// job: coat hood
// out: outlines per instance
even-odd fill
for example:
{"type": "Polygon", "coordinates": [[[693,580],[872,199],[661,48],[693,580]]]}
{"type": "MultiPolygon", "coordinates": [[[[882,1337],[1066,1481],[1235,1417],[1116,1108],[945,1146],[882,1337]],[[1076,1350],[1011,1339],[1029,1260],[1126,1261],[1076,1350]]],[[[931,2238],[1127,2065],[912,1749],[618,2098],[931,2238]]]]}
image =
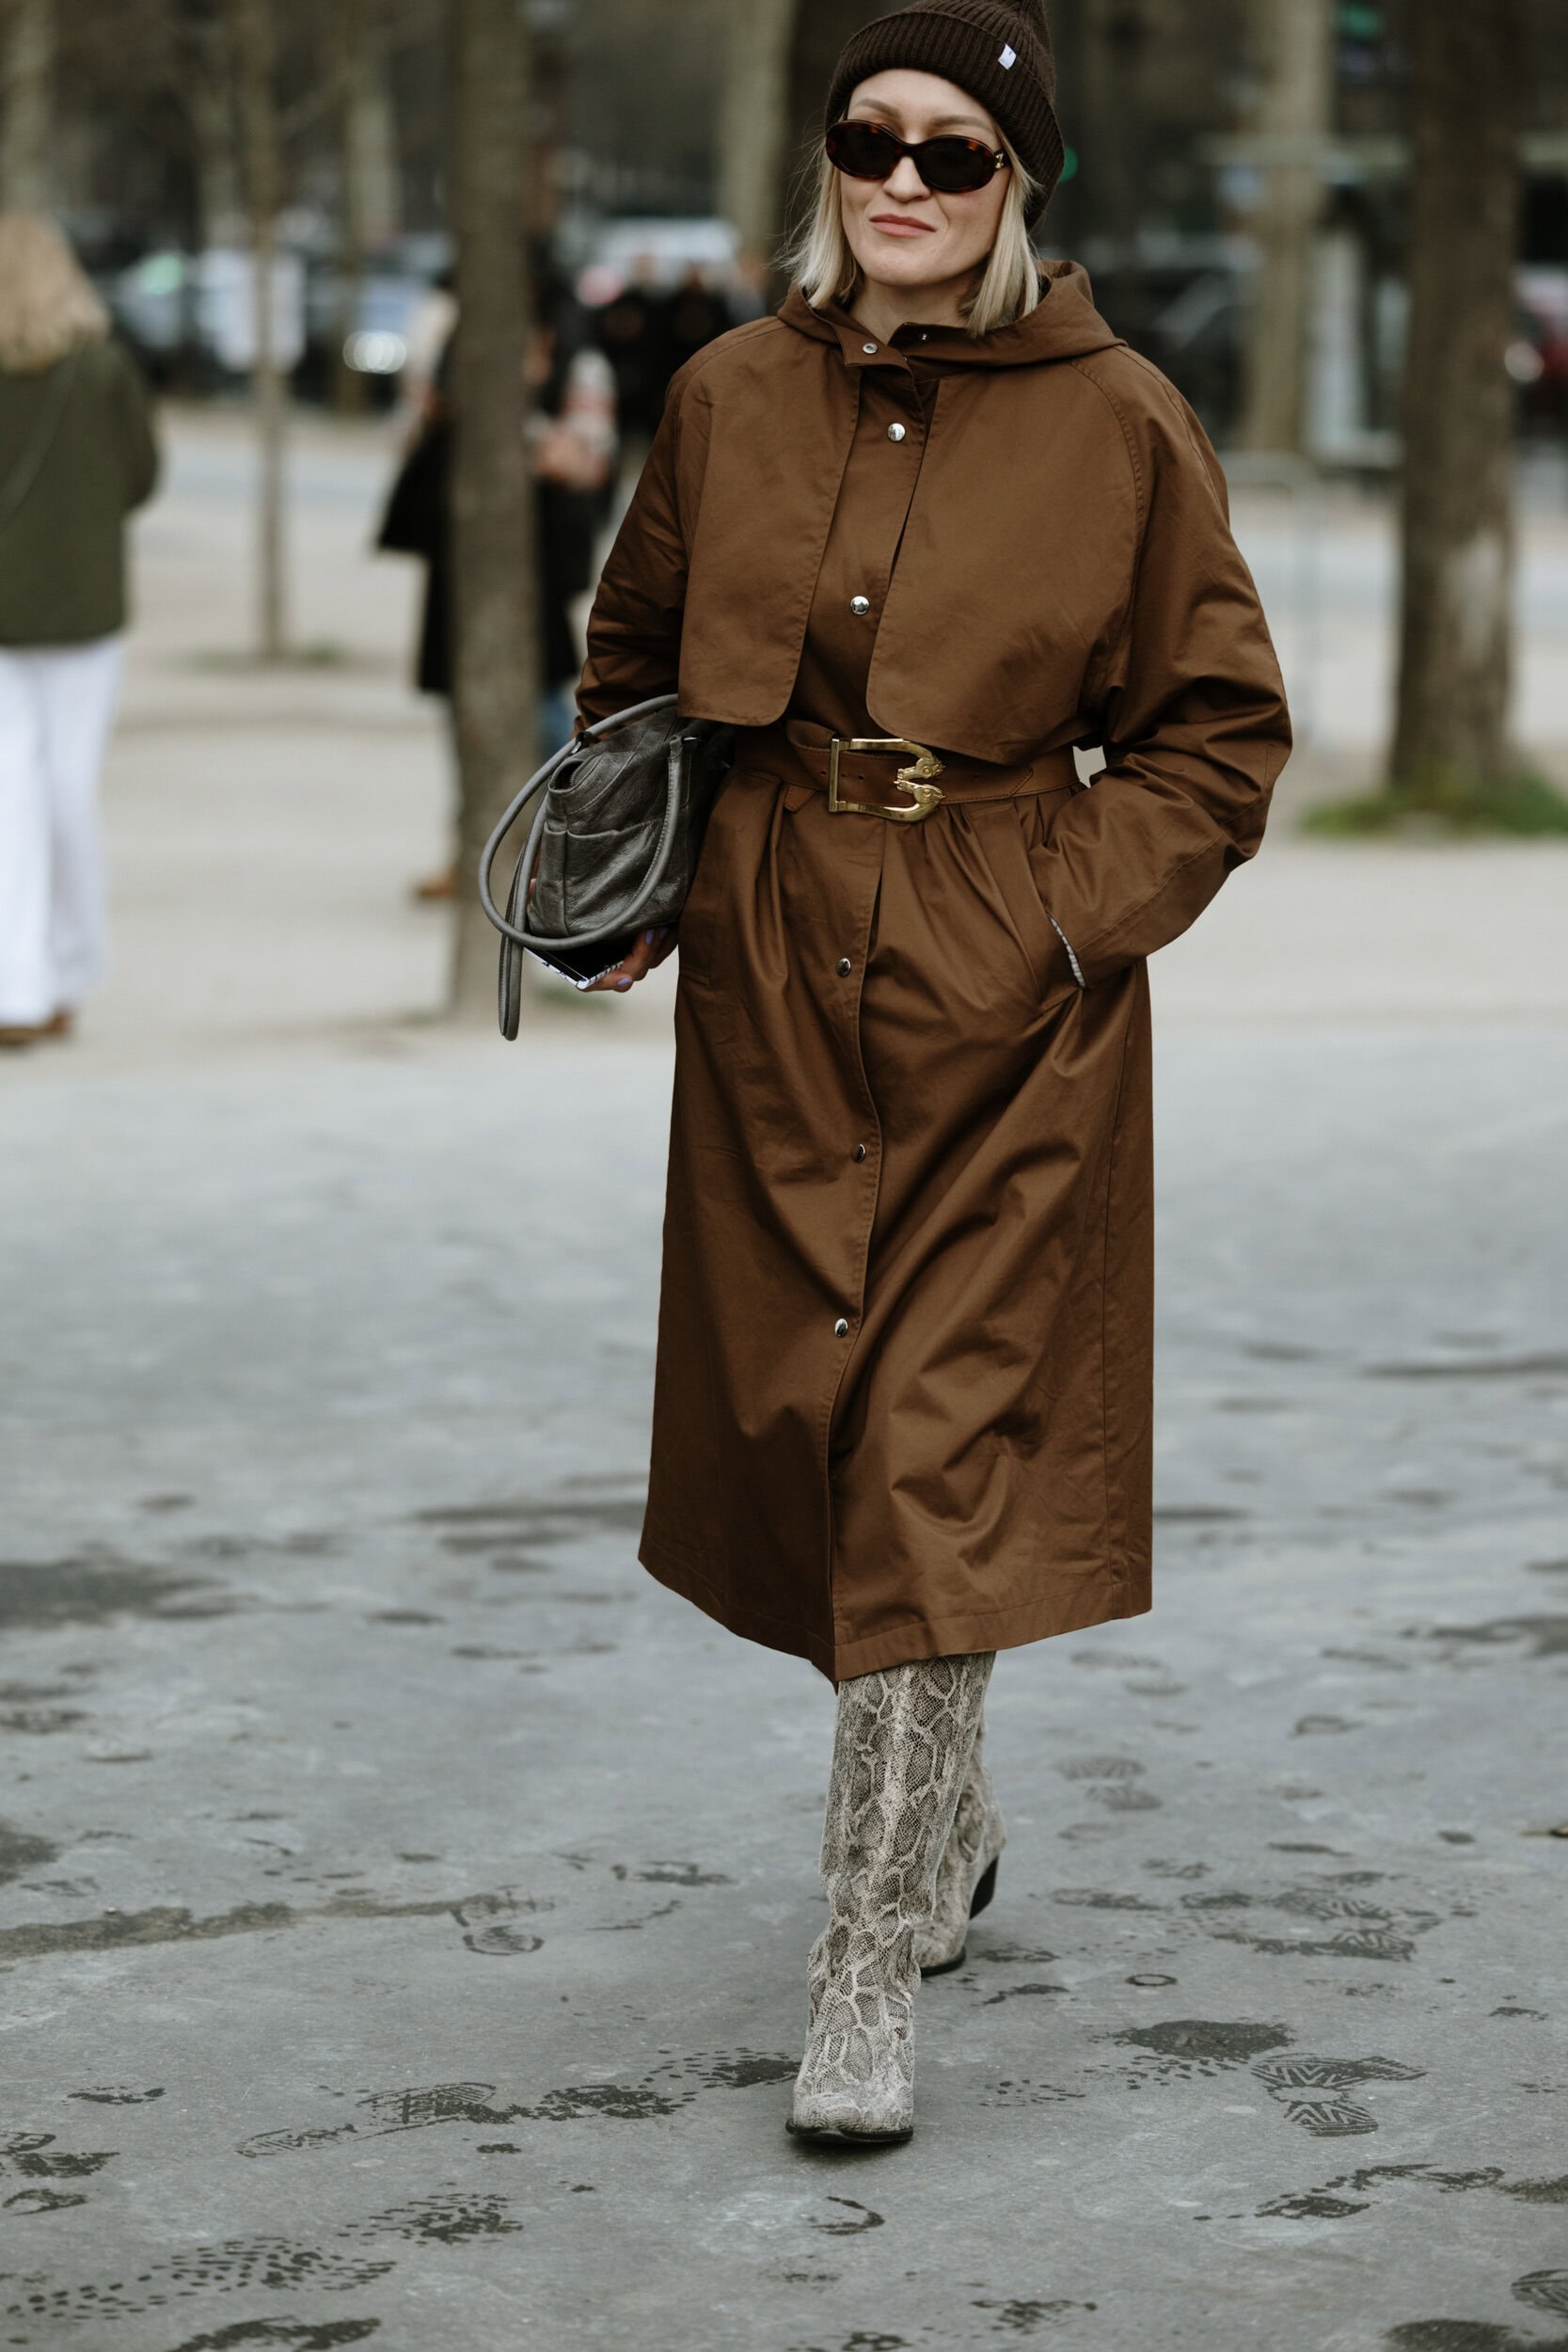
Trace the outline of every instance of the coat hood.
{"type": "MultiPolygon", "coordinates": [[[[1002,368],[1073,359],[1117,345],[1121,341],[1094,308],[1087,272],[1075,261],[1055,259],[1040,263],[1044,293],[1036,308],[1012,325],[976,340],[960,327],[911,325],[898,328],[887,351],[971,367],[1002,368]]],[[[859,367],[889,356],[880,345],[867,350],[867,331],[839,304],[832,301],[814,309],[795,285],[776,315],[781,324],[815,341],[839,343],[847,365],[859,367]]]]}

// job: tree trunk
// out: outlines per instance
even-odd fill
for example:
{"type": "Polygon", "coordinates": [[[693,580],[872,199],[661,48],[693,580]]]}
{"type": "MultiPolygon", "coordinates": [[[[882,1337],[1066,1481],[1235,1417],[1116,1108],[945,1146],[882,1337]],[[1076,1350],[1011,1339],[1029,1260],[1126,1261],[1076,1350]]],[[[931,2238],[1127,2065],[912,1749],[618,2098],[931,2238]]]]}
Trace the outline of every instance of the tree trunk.
{"type": "Polygon", "coordinates": [[[1259,262],[1249,307],[1243,442],[1253,451],[1298,453],[1303,447],[1307,343],[1312,283],[1312,242],[1323,200],[1318,153],[1331,128],[1331,9],[1324,0],[1252,0],[1262,89],[1254,123],[1262,183],[1255,228],[1259,262]]]}
{"type": "Polygon", "coordinates": [[[1135,264],[1136,233],[1143,214],[1141,155],[1143,57],[1146,30],[1141,11],[1120,0],[1082,0],[1076,23],[1082,84],[1073,96],[1083,126],[1084,147],[1080,194],[1089,229],[1104,254],[1096,266],[1096,285],[1106,279],[1114,302],[1116,285],[1135,264]]]}
{"type": "MultiPolygon", "coordinates": [[[[796,0],[784,106],[784,140],[775,167],[778,174],[777,216],[792,236],[809,215],[814,190],[812,174],[823,123],[823,107],[835,62],[847,39],[882,9],[872,0],[796,0]]],[[[785,274],[775,270],[772,290],[781,298],[787,285],[785,274]]]]}
{"type": "Polygon", "coordinates": [[[769,261],[784,223],[784,185],[789,134],[789,62],[799,0],[729,0],[724,72],[719,123],[719,210],[738,230],[744,250],[769,261]]]}
{"type": "Polygon", "coordinates": [[[12,0],[1,22],[5,35],[3,58],[0,62],[0,209],[43,214],[49,209],[55,19],[53,0],[12,0]]]}
{"type": "Polygon", "coordinates": [[[478,905],[477,865],[483,843],[506,803],[536,765],[538,667],[532,492],[524,435],[528,293],[525,222],[528,145],[527,57],[518,0],[450,0],[449,208],[457,251],[458,318],[451,381],[454,436],[452,506],[456,725],[460,787],[458,883],[451,1007],[462,1018],[494,1017],[498,941],[478,905]]]}
{"type": "Polygon", "coordinates": [[[254,351],[252,384],[258,444],[256,572],[257,650],[263,662],[281,660],[286,641],[284,578],[284,445],[286,426],[286,389],[277,359],[273,280],[281,185],[281,158],[275,87],[275,32],[271,0],[234,0],[232,20],[242,138],[250,214],[254,351]]]}
{"type": "Polygon", "coordinates": [[[181,11],[181,69],[197,177],[198,248],[236,245],[246,232],[237,158],[233,102],[233,60],[230,28],[222,9],[200,5],[187,7],[181,11]]]}
{"type": "Polygon", "coordinates": [[[364,410],[366,389],[363,373],[349,362],[351,340],[357,328],[366,251],[365,193],[357,151],[359,85],[362,78],[362,57],[369,35],[367,0],[337,0],[332,21],[335,78],[337,83],[340,144],[339,196],[339,289],[333,368],[334,405],[340,414],[356,414],[364,410]]]}
{"type": "Polygon", "coordinates": [[[334,69],[338,87],[340,139],[339,311],[334,373],[335,404],[341,413],[356,413],[365,406],[365,373],[347,363],[347,345],[357,327],[365,269],[369,256],[396,233],[399,219],[395,130],[386,60],[386,28],[381,0],[338,0],[334,22],[334,69]]]}
{"type": "Polygon", "coordinates": [[[1454,781],[1468,788],[1502,782],[1511,768],[1506,733],[1511,675],[1514,394],[1503,359],[1512,330],[1519,192],[1517,132],[1521,104],[1522,47],[1519,0],[1497,0],[1482,10],[1470,0],[1426,0],[1411,13],[1413,180],[1411,199],[1410,318],[1403,422],[1402,596],[1398,707],[1390,781],[1419,796],[1454,781]]]}

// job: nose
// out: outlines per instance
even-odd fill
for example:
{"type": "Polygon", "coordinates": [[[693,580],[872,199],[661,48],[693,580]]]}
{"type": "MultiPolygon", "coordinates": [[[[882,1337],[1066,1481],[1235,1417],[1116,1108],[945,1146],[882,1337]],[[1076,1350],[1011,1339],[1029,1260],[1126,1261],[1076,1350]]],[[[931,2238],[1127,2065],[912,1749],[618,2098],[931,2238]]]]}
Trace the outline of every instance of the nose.
{"type": "Polygon", "coordinates": [[[917,200],[929,193],[911,157],[903,155],[884,184],[887,194],[905,200],[917,200]]]}

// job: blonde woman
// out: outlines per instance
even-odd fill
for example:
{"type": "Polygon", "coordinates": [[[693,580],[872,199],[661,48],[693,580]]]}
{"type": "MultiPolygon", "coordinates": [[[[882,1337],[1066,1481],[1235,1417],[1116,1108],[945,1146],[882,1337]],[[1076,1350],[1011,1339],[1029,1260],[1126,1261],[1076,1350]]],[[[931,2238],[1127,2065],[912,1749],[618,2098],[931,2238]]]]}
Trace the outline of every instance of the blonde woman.
{"type": "Polygon", "coordinates": [[[15,1047],[68,1032],[78,1002],[101,976],[104,954],[104,895],[96,818],[98,777],[114,715],[125,612],[124,517],[151,494],[158,468],[146,394],[135,363],[109,336],[109,317],[61,234],[45,219],[0,213],[0,1043],[15,1047]]]}
{"type": "MultiPolygon", "coordinates": [[[[821,2137],[899,2139],[913,2124],[912,2020],[917,1981],[961,1961],[970,1919],[995,1889],[1003,1823],[979,1742],[994,1653],[1149,1607],[1151,1277],[1149,955],[1185,928],[1256,846],[1290,736],[1278,673],[1251,580],[1228,532],[1221,471],[1186,405],[1095,312],[1081,268],[1036,262],[1029,237],[1063,162],[1044,17],[1022,0],[917,0],[853,36],[830,86],[816,214],[784,310],[718,341],[680,373],[594,608],[580,706],[591,720],[678,686],[682,710],[740,730],[678,930],[677,1047],[650,1488],[641,1555],[653,1574],[739,1634],[815,1661],[839,1692],[823,1859],[830,1918],[809,1959],[810,2019],[791,2123],[821,2137]]],[[[631,985],[672,942],[647,936],[607,986],[631,985]]]]}

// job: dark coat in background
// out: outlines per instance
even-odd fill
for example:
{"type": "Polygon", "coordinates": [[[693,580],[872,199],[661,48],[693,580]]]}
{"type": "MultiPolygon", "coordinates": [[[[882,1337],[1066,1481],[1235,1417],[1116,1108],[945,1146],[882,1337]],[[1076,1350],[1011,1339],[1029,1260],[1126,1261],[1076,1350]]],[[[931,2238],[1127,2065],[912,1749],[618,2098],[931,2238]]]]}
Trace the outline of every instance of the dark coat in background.
{"type": "Polygon", "coordinates": [[[22,646],[79,645],[122,629],[127,617],[124,526],[127,516],[151,495],[159,473],[150,401],[140,371],[123,345],[105,341],[87,344],[47,368],[24,373],[0,370],[0,644],[22,646]]]}
{"type": "MultiPolygon", "coordinates": [[[[988,339],[912,326],[883,346],[843,312],[815,313],[801,299],[709,346],[676,379],[648,465],[598,589],[580,705],[590,720],[678,685],[683,711],[744,729],[681,924],[676,1064],[650,1489],[641,1556],[654,1574],[743,1635],[811,1659],[835,1680],[927,1656],[1006,1647],[1149,1606],[1152,1311],[1150,1045],[1146,957],[1183,930],[1257,844],[1290,737],[1280,680],[1252,581],[1228,532],[1223,475],[1195,420],[1167,382],[1104,326],[1076,265],[1053,262],[1037,310],[988,339]],[[821,744],[855,723],[939,751],[946,802],[914,826],[830,813],[821,744]],[[1069,746],[1102,744],[1109,765],[1089,789],[1075,789],[1069,746]],[[863,680],[861,711],[824,706],[834,675],[863,680]],[[833,661],[835,631],[864,630],[858,664],[833,661]],[[858,580],[868,612],[851,618],[843,590],[858,580]]],[[[892,763],[868,756],[845,770],[855,798],[895,801],[892,763]]]]}
{"type": "MultiPolygon", "coordinates": [[[[414,680],[420,691],[450,698],[454,691],[453,592],[451,540],[453,422],[448,408],[425,421],[394,482],[375,543],[382,550],[420,555],[426,564],[425,588],[414,680]]],[[[578,665],[578,644],[571,626],[571,605],[591,585],[595,537],[606,504],[604,493],[578,491],[555,481],[534,480],[535,577],[542,684],[547,687],[574,677],[578,665]]],[[[536,396],[540,412],[552,417],[560,413],[571,354],[559,351],[548,380],[536,396]]],[[[451,343],[436,373],[436,390],[447,401],[451,377],[451,343]]]]}

